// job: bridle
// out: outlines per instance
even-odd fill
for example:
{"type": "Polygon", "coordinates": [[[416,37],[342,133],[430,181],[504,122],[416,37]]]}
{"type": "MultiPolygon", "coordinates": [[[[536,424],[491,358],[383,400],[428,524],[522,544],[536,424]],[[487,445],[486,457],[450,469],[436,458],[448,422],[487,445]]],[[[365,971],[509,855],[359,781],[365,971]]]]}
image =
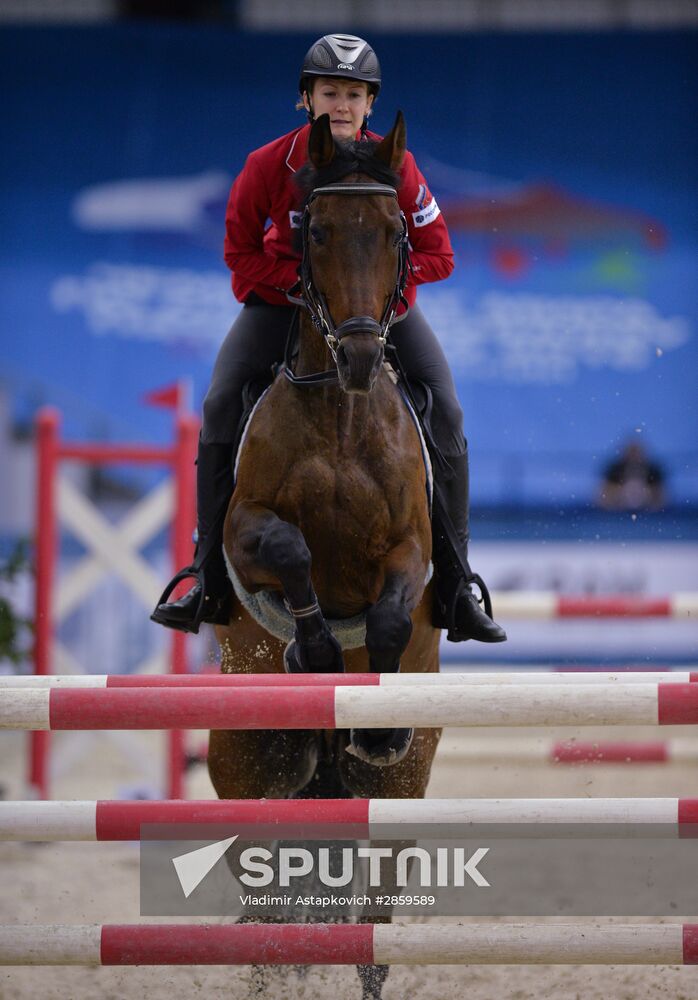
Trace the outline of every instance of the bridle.
{"type": "Polygon", "coordinates": [[[395,242],[398,252],[396,279],[392,294],[384,309],[380,322],[368,316],[351,317],[335,327],[324,295],[314,285],[310,257],[310,226],[311,220],[310,207],[317,197],[327,195],[382,195],[397,198],[397,190],[391,186],[377,183],[364,183],[354,184],[338,183],[316,188],[309,196],[302,218],[302,258],[300,270],[302,300],[316,329],[322,334],[336,364],[337,360],[337,350],[343,337],[355,333],[368,333],[377,337],[380,344],[385,345],[390,327],[394,321],[398,305],[404,301],[404,291],[410,266],[407,224],[404,213],[400,213],[402,228],[395,242]]]}

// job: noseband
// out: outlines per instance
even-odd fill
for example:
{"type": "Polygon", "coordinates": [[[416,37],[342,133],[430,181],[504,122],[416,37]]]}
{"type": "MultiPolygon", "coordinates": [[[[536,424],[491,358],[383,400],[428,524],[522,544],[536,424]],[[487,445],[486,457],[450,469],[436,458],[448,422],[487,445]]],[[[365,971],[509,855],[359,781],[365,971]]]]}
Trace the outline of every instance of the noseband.
{"type": "Polygon", "coordinates": [[[367,332],[377,337],[380,344],[385,345],[390,327],[394,321],[397,308],[403,298],[409,267],[409,254],[407,225],[404,213],[400,213],[402,230],[395,243],[398,251],[398,258],[396,279],[392,294],[384,310],[380,323],[370,317],[365,316],[353,317],[335,326],[329,311],[325,297],[314,285],[310,259],[310,208],[314,200],[320,195],[382,195],[397,198],[397,190],[391,186],[377,183],[351,184],[339,183],[316,188],[309,196],[302,219],[302,246],[303,250],[300,274],[303,301],[317,330],[322,334],[336,364],[337,350],[343,337],[354,333],[367,332]]]}

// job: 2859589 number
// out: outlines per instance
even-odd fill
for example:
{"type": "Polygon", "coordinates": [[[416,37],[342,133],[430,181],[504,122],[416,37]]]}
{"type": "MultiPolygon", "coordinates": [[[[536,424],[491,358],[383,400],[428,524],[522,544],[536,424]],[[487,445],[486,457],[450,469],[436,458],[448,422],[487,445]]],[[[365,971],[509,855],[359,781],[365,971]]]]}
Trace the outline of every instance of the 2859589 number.
{"type": "Polygon", "coordinates": [[[381,897],[381,901],[383,905],[400,906],[412,905],[425,906],[429,906],[434,905],[436,901],[435,896],[431,895],[386,895],[381,897]]]}

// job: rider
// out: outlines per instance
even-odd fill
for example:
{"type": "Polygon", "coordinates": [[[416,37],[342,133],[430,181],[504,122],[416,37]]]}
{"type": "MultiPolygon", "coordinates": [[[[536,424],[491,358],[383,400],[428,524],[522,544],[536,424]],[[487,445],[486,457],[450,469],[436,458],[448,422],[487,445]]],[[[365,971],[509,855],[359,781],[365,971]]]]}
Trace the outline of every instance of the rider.
{"type": "MultiPolygon", "coordinates": [[[[196,583],[180,600],[166,603],[173,586],[168,587],[151,617],[161,625],[197,633],[200,621],[227,624],[231,591],[222,553],[222,524],[232,492],[233,444],[243,409],[242,390],[246,382],[266,375],[283,357],[292,308],[285,293],[297,283],[299,258],[294,248],[293,230],[299,226],[298,193],[292,176],[306,162],[309,131],[315,117],[327,113],[335,140],[379,139],[366,126],[381,85],[380,63],[369,43],[353,35],[333,34],[321,37],[309,49],[300,72],[298,109],[306,109],[309,123],[252,152],[231,189],[226,215],[225,259],[232,272],[232,289],[243,306],[221,347],[204,404],[197,462],[198,540],[195,563],[177,576],[196,578],[196,583]]],[[[415,301],[417,284],[445,279],[453,270],[453,255],[446,226],[437,204],[411,154],[407,151],[400,172],[399,205],[406,216],[410,242],[412,271],[404,294],[409,307],[391,329],[390,336],[405,372],[427,383],[433,395],[432,432],[452,472],[437,478],[460,543],[461,560],[456,560],[435,523],[433,557],[436,579],[434,626],[449,628],[449,640],[504,641],[506,633],[483,610],[471,590],[462,563],[467,567],[468,521],[468,459],[461,412],[449,367],[441,346],[415,301]]]]}

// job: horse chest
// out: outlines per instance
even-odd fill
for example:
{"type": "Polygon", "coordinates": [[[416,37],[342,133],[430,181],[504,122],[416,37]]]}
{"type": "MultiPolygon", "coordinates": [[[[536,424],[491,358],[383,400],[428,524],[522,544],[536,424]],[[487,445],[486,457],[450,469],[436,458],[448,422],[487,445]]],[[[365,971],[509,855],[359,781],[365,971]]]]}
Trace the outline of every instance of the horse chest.
{"type": "Polygon", "coordinates": [[[400,490],[393,487],[388,491],[381,476],[377,475],[371,465],[358,458],[344,457],[333,460],[316,455],[299,459],[292,467],[284,487],[284,500],[291,503],[304,520],[316,520],[324,522],[331,530],[337,531],[384,519],[387,526],[398,511],[392,496],[399,497],[400,490]]]}
{"type": "Polygon", "coordinates": [[[365,400],[341,398],[330,407],[318,405],[322,397],[298,395],[277,382],[255,417],[240,466],[239,499],[249,498],[270,508],[281,518],[300,527],[311,549],[361,553],[364,566],[382,555],[393,541],[403,535],[417,518],[416,506],[424,497],[424,471],[418,451],[414,462],[404,460],[419,444],[410,418],[392,399],[392,385],[378,388],[377,420],[365,400]]]}

